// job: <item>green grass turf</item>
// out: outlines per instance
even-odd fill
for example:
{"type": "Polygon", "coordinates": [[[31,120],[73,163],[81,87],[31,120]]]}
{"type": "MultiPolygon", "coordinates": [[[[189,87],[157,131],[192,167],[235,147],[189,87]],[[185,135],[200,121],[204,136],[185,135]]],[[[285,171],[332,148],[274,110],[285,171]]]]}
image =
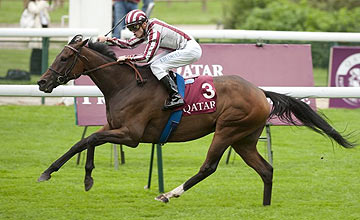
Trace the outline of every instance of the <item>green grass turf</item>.
{"type": "MultiPolygon", "coordinates": [[[[179,199],[172,199],[169,204],[163,204],[153,199],[157,194],[157,176],[154,172],[152,189],[148,190],[143,189],[147,181],[150,145],[145,143],[135,149],[125,148],[126,164],[120,166],[117,172],[110,164],[110,154],[112,146],[108,144],[97,147],[95,155],[94,185],[90,192],[85,192],[83,187],[84,165],[75,166],[75,156],[47,182],[37,183],[36,179],[49,165],[80,139],[83,127],[74,126],[74,106],[0,106],[0,211],[0,219],[222,219],[360,219],[360,176],[359,172],[360,156],[360,148],[344,149],[336,145],[332,146],[331,141],[307,129],[284,126],[271,128],[273,141],[274,161],[274,177],[272,206],[262,207],[262,182],[259,176],[241,160],[239,156],[232,156],[230,164],[225,165],[224,157],[215,173],[185,193],[179,199]]],[[[203,162],[211,139],[211,134],[201,139],[184,143],[167,144],[163,148],[165,190],[168,191],[178,186],[196,173],[203,162]]],[[[341,131],[347,127],[347,131],[360,130],[358,121],[360,110],[327,109],[323,112],[329,117],[336,128],[341,131]]],[[[264,155],[264,144],[260,142],[258,150],[264,155]]],[[[88,135],[97,128],[93,127],[88,135]]]]}

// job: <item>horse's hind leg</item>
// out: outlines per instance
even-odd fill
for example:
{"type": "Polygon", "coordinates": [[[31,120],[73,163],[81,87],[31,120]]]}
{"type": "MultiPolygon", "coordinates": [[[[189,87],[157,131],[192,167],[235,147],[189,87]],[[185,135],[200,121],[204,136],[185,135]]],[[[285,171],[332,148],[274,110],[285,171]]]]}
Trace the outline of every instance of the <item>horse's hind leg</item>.
{"type": "Polygon", "coordinates": [[[207,177],[216,171],[219,162],[224,152],[230,144],[225,142],[226,138],[221,138],[215,134],[211,145],[208,151],[207,156],[205,161],[201,167],[198,173],[192,177],[183,184],[174,189],[168,193],[162,194],[155,198],[156,200],[164,202],[169,202],[170,198],[174,197],[178,197],[186,191],[207,177]]]}
{"type": "Polygon", "coordinates": [[[259,135],[253,135],[246,138],[245,139],[234,144],[232,144],[233,149],[242,157],[244,161],[258,173],[262,179],[264,183],[263,202],[263,206],[270,205],[271,201],[272,187],[273,169],[271,165],[257,152],[256,146],[258,139],[259,135]]]}

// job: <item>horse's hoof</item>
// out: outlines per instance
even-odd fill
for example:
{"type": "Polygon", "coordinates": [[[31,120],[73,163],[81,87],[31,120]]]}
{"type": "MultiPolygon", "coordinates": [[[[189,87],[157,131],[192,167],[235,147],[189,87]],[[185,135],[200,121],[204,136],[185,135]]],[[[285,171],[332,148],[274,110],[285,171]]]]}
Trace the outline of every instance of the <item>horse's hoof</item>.
{"type": "Polygon", "coordinates": [[[158,196],[155,198],[155,200],[160,201],[164,203],[168,203],[169,201],[169,199],[165,196],[162,194],[158,196]]]}
{"type": "Polygon", "coordinates": [[[88,191],[92,188],[93,184],[93,178],[91,177],[85,177],[84,183],[85,185],[85,191],[88,191]]]}
{"type": "Polygon", "coordinates": [[[40,182],[49,180],[51,177],[51,175],[47,173],[42,173],[40,177],[39,177],[37,181],[40,182]]]}

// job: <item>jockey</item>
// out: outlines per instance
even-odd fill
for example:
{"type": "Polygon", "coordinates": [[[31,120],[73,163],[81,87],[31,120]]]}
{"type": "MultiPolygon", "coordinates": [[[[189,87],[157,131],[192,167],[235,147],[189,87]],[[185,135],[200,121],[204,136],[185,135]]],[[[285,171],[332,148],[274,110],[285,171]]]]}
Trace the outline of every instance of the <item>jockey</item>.
{"type": "Polygon", "coordinates": [[[202,54],[202,50],[199,44],[195,41],[193,37],[189,35],[177,28],[157,19],[148,19],[146,15],[143,11],[137,9],[131,11],[126,15],[125,24],[128,29],[133,32],[135,36],[127,40],[124,40],[102,36],[98,37],[98,41],[103,42],[108,41],[115,44],[120,47],[130,49],[134,48],[143,42],[146,42],[146,46],[144,52],[141,54],[119,56],[117,60],[119,62],[128,60],[134,62],[149,62],[151,70],[156,77],[165,87],[169,95],[169,96],[164,105],[163,110],[173,109],[184,105],[184,100],[180,95],[177,87],[174,81],[169,75],[169,69],[181,67],[192,63],[198,60],[202,54]],[[165,51],[161,53],[155,56],[159,48],[165,51]]]}

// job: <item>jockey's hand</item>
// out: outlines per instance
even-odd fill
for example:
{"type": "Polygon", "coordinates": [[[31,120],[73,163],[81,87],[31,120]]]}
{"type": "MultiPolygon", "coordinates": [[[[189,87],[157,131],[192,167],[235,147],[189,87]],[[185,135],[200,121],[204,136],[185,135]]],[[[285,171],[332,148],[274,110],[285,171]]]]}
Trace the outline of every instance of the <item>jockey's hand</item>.
{"type": "Polygon", "coordinates": [[[122,55],[124,56],[119,56],[117,60],[117,62],[123,62],[127,60],[128,58],[128,56],[126,56],[122,55]]]}
{"type": "Polygon", "coordinates": [[[110,39],[111,39],[111,38],[103,36],[99,36],[97,39],[98,42],[104,42],[110,39]]]}

